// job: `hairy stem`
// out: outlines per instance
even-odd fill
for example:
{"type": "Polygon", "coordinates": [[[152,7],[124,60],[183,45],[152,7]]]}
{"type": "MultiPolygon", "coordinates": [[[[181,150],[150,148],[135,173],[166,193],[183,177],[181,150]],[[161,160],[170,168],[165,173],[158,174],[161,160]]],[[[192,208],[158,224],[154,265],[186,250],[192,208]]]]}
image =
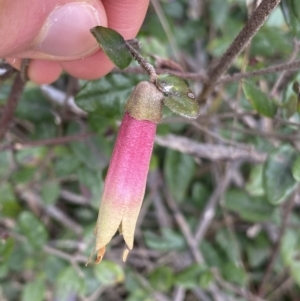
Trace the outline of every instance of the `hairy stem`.
{"type": "Polygon", "coordinates": [[[157,75],[154,67],[144,58],[132,47],[131,43],[127,43],[126,41],[126,45],[130,52],[133,57],[148,74],[150,77],[150,82],[155,83],[156,81],[157,75]]]}
{"type": "Polygon", "coordinates": [[[247,45],[253,37],[258,31],[264,23],[270,14],[276,7],[280,2],[280,0],[263,0],[257,8],[252,14],[243,28],[235,39],[224,54],[219,61],[214,67],[209,69],[208,73],[209,83],[204,86],[202,92],[199,97],[200,102],[206,99],[206,98],[213,89],[216,83],[227,70],[238,55],[247,45]]]}
{"type": "Polygon", "coordinates": [[[0,122],[0,141],[3,139],[10,125],[13,118],[13,115],[18,103],[19,98],[22,94],[25,84],[20,73],[19,72],[16,76],[13,84],[6,104],[2,112],[0,122]]]}

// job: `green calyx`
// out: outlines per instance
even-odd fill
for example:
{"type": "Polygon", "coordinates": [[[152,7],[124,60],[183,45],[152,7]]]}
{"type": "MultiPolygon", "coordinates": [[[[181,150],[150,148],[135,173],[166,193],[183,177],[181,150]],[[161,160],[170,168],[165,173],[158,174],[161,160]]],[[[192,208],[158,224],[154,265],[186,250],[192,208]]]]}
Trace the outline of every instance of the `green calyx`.
{"type": "Polygon", "coordinates": [[[130,116],[138,120],[146,120],[151,121],[155,123],[160,123],[162,118],[163,103],[164,95],[161,91],[159,91],[155,85],[149,82],[143,81],[138,84],[130,96],[125,106],[125,110],[129,113],[130,116]]]}

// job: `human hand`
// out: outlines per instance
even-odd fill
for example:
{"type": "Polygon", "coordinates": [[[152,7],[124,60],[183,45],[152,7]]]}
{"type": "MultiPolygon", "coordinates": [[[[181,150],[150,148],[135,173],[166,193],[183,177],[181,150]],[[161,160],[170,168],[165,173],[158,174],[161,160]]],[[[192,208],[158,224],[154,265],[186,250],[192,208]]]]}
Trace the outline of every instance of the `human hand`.
{"type": "Polygon", "coordinates": [[[83,1],[55,0],[24,0],[20,1],[0,0],[0,57],[4,58],[16,68],[20,69],[22,58],[31,58],[28,70],[28,75],[31,80],[39,84],[51,83],[57,79],[63,69],[74,77],[91,80],[101,77],[111,71],[113,65],[100,49],[94,37],[90,34],[89,29],[98,25],[109,27],[119,32],[126,39],[131,39],[135,37],[144,19],[148,6],[149,0],[87,0],[83,1]]]}

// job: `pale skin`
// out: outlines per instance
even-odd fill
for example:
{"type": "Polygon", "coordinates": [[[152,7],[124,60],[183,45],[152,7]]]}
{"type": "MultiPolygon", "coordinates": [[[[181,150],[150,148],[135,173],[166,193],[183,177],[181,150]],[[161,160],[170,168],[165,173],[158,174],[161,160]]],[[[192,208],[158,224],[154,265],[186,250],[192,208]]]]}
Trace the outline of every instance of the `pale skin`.
{"type": "Polygon", "coordinates": [[[91,80],[105,75],[112,70],[113,65],[99,48],[89,31],[89,28],[99,25],[110,27],[122,34],[125,39],[131,39],[135,37],[142,24],[149,4],[149,0],[88,0],[84,1],[74,0],[24,0],[20,1],[12,0],[0,0],[0,58],[4,58],[16,68],[20,69],[22,58],[31,58],[28,72],[29,78],[39,84],[51,83],[57,79],[63,70],[76,77],[91,80]]]}

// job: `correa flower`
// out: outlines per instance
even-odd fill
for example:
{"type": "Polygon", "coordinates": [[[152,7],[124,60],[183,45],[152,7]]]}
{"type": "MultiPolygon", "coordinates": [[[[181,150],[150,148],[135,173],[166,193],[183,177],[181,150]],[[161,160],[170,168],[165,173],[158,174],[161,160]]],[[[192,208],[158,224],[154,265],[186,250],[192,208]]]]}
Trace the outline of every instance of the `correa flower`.
{"type": "Polygon", "coordinates": [[[123,237],[127,246],[124,251],[123,256],[123,261],[125,261],[129,251],[133,247],[135,227],[144,196],[149,165],[153,147],[157,124],[161,121],[163,104],[162,100],[164,96],[156,87],[154,84],[147,82],[141,82],[136,87],[130,97],[125,107],[126,111],[120,127],[109,166],[104,186],[97,223],[95,229],[97,258],[96,263],[100,263],[104,255],[106,246],[118,230],[123,237]]]}

